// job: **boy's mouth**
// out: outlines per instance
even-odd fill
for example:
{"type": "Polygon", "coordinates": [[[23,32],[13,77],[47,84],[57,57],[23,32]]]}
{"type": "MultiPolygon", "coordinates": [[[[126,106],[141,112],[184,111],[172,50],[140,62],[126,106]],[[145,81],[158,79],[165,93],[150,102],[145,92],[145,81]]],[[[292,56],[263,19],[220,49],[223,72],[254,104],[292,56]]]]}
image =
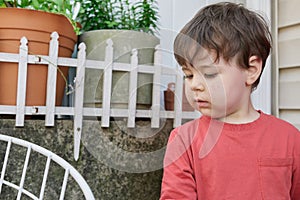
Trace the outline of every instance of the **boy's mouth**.
{"type": "Polygon", "coordinates": [[[210,103],[208,101],[199,99],[196,99],[195,102],[196,103],[198,107],[202,108],[206,108],[210,106],[210,103]]]}

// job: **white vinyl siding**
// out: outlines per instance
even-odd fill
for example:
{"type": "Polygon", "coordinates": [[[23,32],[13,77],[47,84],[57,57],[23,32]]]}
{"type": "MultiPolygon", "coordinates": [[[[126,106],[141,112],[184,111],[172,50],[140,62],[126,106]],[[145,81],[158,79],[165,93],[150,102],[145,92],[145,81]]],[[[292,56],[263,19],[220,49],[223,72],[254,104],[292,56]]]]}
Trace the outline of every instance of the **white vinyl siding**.
{"type": "Polygon", "coordinates": [[[278,65],[277,70],[277,75],[276,92],[274,97],[278,99],[278,102],[275,103],[276,107],[277,107],[275,111],[279,117],[290,122],[300,129],[300,55],[299,57],[300,49],[300,11],[299,13],[300,1],[298,0],[277,0],[277,5],[275,5],[275,13],[277,13],[277,25],[275,30],[276,32],[277,44],[277,61],[278,65]]]}

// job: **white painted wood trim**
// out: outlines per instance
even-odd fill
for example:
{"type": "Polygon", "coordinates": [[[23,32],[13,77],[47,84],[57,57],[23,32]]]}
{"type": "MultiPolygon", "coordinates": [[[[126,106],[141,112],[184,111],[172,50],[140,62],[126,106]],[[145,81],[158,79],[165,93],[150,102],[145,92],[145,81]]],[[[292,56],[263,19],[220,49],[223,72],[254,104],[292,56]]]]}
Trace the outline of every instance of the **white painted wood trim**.
{"type": "Polygon", "coordinates": [[[107,44],[105,56],[105,67],[103,71],[104,75],[103,82],[103,94],[102,107],[102,111],[101,126],[104,127],[109,127],[110,115],[111,94],[112,90],[112,83],[113,55],[113,43],[111,39],[107,39],[107,44]]]}
{"type": "Polygon", "coordinates": [[[161,91],[160,93],[161,71],[161,66],[160,66],[162,59],[162,57],[160,49],[160,45],[157,45],[155,49],[154,60],[154,67],[153,85],[152,104],[152,108],[151,106],[152,111],[151,122],[151,127],[155,128],[159,128],[160,118],[159,119],[160,109],[160,99],[161,91]]]}
{"type": "Polygon", "coordinates": [[[75,87],[75,96],[74,117],[74,156],[75,160],[78,160],[79,156],[80,148],[81,135],[82,131],[83,111],[84,88],[85,74],[86,51],[86,45],[83,43],[81,43],[78,48],[79,48],[78,55],[78,63],[76,72],[75,87]]]}
{"type": "Polygon", "coordinates": [[[47,81],[47,85],[46,106],[46,114],[45,125],[48,126],[54,126],[55,113],[55,109],[56,89],[56,84],[58,67],[57,63],[59,42],[58,41],[59,36],[57,32],[53,32],[51,35],[51,39],[49,47],[49,59],[47,81]]]}
{"type": "Polygon", "coordinates": [[[177,72],[175,87],[175,91],[174,110],[176,118],[174,119],[173,126],[176,127],[180,125],[181,125],[182,121],[182,104],[181,102],[183,94],[183,74],[179,66],[176,68],[177,72]]]}
{"type": "Polygon", "coordinates": [[[130,128],[134,128],[135,126],[136,111],[137,93],[138,72],[138,53],[137,49],[133,49],[132,51],[131,60],[131,66],[129,84],[129,94],[128,103],[129,101],[128,110],[128,119],[127,126],[130,128]]]}
{"type": "Polygon", "coordinates": [[[276,116],[277,117],[279,117],[279,86],[278,88],[279,80],[279,70],[278,52],[278,0],[273,0],[271,6],[272,4],[272,10],[273,15],[271,16],[272,20],[272,24],[273,44],[273,50],[272,63],[273,67],[272,74],[272,82],[271,82],[273,86],[272,91],[272,114],[276,116]]]}
{"type": "Polygon", "coordinates": [[[18,83],[16,105],[17,103],[16,112],[16,126],[24,126],[25,110],[26,93],[27,77],[27,64],[28,48],[27,44],[28,42],[26,38],[22,36],[21,40],[21,44],[19,50],[19,56],[18,75],[18,83]]]}

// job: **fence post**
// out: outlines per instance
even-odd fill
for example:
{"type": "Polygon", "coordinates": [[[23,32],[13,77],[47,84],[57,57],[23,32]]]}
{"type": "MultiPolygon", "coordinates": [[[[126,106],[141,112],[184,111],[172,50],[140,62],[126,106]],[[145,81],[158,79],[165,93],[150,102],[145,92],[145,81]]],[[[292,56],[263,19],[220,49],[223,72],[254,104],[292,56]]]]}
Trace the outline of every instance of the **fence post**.
{"type": "Polygon", "coordinates": [[[109,127],[110,113],[111,98],[112,86],[112,75],[113,55],[113,42],[111,39],[107,39],[107,44],[105,52],[105,67],[103,71],[104,75],[103,84],[103,94],[102,105],[102,109],[101,126],[104,127],[109,127]]]}
{"type": "Polygon", "coordinates": [[[75,96],[74,117],[74,159],[77,161],[79,157],[80,144],[81,138],[82,129],[83,111],[84,88],[85,76],[85,72],[86,52],[86,46],[84,43],[80,43],[78,47],[79,51],[78,52],[77,61],[77,65],[75,83],[75,96]]]}
{"type": "Polygon", "coordinates": [[[132,50],[131,61],[131,66],[129,84],[129,96],[128,103],[129,101],[128,110],[128,121],[127,126],[130,128],[134,128],[135,126],[136,108],[137,94],[137,90],[138,72],[138,51],[135,49],[132,50]]]}
{"type": "Polygon", "coordinates": [[[157,45],[155,48],[154,59],[154,70],[153,85],[152,104],[151,126],[153,128],[159,128],[160,118],[160,99],[161,91],[160,93],[161,81],[161,74],[162,68],[161,70],[162,57],[160,49],[160,45],[157,45]]]}
{"type": "Polygon", "coordinates": [[[51,40],[49,46],[49,53],[47,82],[47,86],[46,107],[46,111],[45,126],[54,126],[55,116],[55,110],[56,90],[56,84],[58,65],[57,66],[58,54],[58,47],[59,43],[58,40],[59,36],[57,32],[53,32],[51,35],[51,40]]]}
{"type": "Polygon", "coordinates": [[[182,121],[182,105],[183,87],[183,76],[181,72],[177,66],[176,80],[175,89],[174,113],[174,119],[173,126],[176,127],[180,125],[181,125],[182,121]]]}
{"type": "Polygon", "coordinates": [[[25,108],[26,95],[27,75],[27,69],[28,51],[28,47],[27,45],[28,41],[26,37],[22,37],[20,43],[21,41],[21,44],[19,50],[19,55],[18,74],[17,94],[16,105],[17,103],[16,114],[16,126],[24,126],[25,108]]]}

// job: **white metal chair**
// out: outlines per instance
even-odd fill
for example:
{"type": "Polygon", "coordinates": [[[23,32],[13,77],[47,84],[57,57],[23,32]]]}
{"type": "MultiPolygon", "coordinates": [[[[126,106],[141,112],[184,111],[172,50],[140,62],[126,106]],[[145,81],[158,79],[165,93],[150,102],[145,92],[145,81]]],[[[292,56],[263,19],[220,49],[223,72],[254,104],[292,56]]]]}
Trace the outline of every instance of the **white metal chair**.
{"type": "MultiPolygon", "coordinates": [[[[0,145],[3,150],[2,164],[2,168],[0,180],[0,199],[4,199],[1,197],[3,186],[7,187],[15,192],[16,192],[16,199],[31,199],[40,200],[44,199],[45,189],[47,189],[47,179],[50,175],[49,168],[50,170],[50,163],[53,167],[53,163],[61,169],[64,177],[61,177],[61,183],[56,183],[53,185],[57,185],[60,191],[59,198],[61,200],[65,199],[66,190],[67,186],[71,179],[75,180],[74,183],[81,189],[82,195],[86,199],[91,200],[95,199],[91,190],[89,186],[85,180],[77,170],[69,163],[59,156],[48,150],[40,146],[24,140],[9,136],[0,134],[0,145]],[[18,146],[18,148],[22,148],[25,156],[21,159],[23,163],[21,163],[22,167],[20,171],[21,177],[17,184],[5,179],[9,172],[8,167],[9,158],[13,157],[12,146],[18,146]],[[26,190],[25,182],[30,184],[35,181],[33,177],[27,179],[26,173],[28,172],[28,166],[30,158],[36,155],[32,154],[37,154],[45,160],[45,163],[33,163],[33,165],[38,165],[44,169],[41,174],[40,181],[42,183],[38,183],[39,188],[34,188],[40,194],[35,194],[27,189],[26,190]],[[6,146],[2,144],[6,142],[6,146]]],[[[13,172],[12,176],[15,178],[15,173],[13,172]]],[[[17,165],[15,162],[11,165],[17,165]]]]}

